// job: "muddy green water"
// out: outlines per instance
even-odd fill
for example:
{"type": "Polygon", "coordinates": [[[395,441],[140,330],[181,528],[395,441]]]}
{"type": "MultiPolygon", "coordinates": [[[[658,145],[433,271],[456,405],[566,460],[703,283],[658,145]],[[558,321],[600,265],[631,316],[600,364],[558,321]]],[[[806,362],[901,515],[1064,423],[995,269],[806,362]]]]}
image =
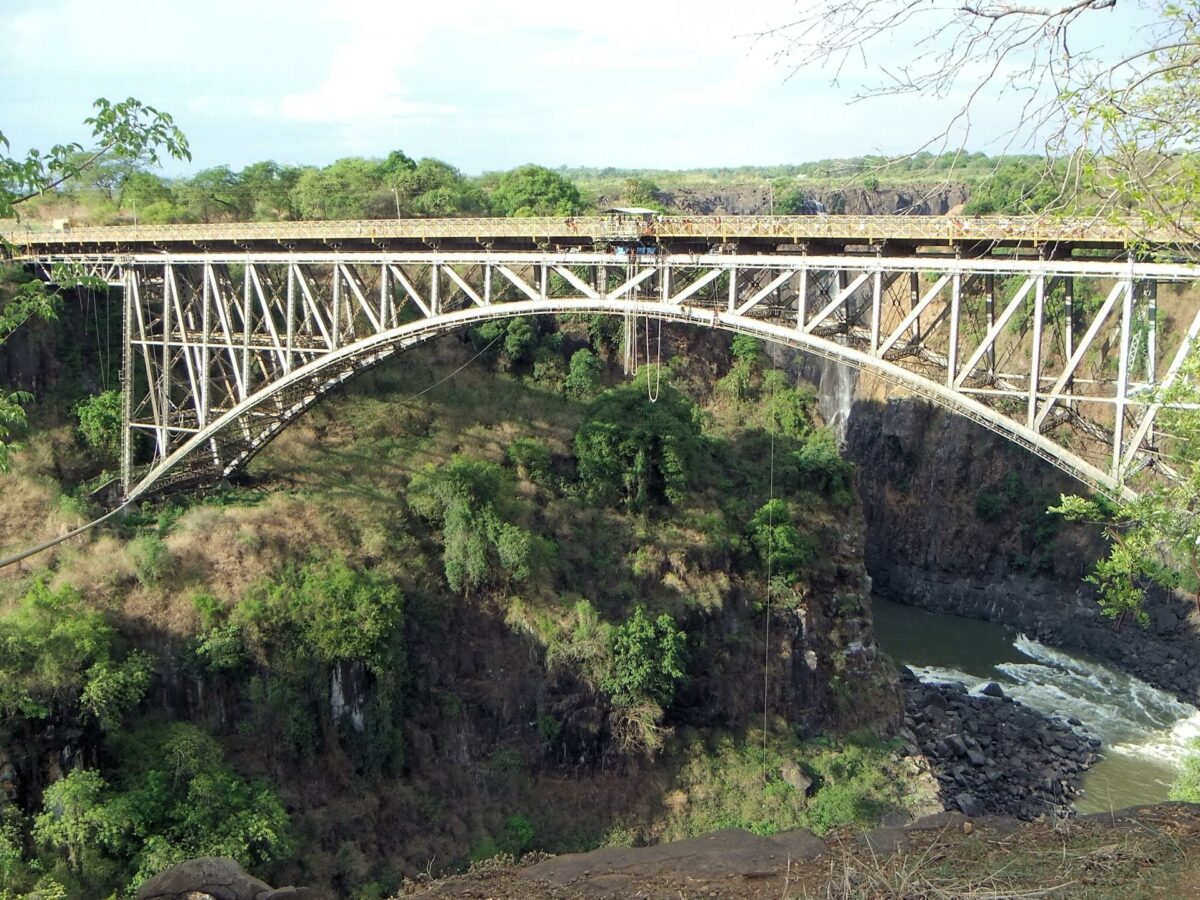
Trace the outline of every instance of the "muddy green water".
{"type": "Polygon", "coordinates": [[[1086,655],[1050,648],[1003,625],[929,612],[875,598],[873,602],[877,638],[881,648],[899,663],[910,667],[923,681],[959,681],[974,691],[988,681],[996,681],[1016,700],[1053,717],[1075,717],[1084,723],[1081,732],[1101,737],[1104,758],[1088,771],[1084,784],[1085,793],[1075,802],[1079,812],[1098,812],[1166,799],[1188,743],[1200,734],[1200,710],[1086,655]]]}

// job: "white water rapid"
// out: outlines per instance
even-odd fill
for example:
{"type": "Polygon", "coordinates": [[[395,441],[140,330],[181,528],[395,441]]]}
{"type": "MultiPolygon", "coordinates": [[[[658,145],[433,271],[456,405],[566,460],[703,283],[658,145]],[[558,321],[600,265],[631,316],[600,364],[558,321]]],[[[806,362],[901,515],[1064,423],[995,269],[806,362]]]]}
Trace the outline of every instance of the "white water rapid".
{"type": "Polygon", "coordinates": [[[1088,796],[1076,805],[1083,811],[1094,811],[1165,798],[1182,759],[1200,733],[1200,710],[1131,676],[1104,665],[1043,644],[1021,634],[1011,644],[1023,660],[999,662],[993,667],[997,677],[985,678],[948,667],[909,665],[921,680],[928,682],[960,682],[974,693],[989,681],[997,681],[1007,694],[1024,705],[1059,719],[1076,718],[1084,723],[1082,730],[1100,737],[1105,758],[1090,771],[1085,786],[1088,796]]]}

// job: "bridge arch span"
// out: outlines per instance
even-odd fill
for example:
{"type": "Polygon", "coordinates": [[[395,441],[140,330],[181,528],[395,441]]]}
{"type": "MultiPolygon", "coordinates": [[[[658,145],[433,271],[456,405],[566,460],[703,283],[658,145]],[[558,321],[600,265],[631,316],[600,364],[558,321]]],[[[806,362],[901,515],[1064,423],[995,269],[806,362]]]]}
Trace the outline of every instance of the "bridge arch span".
{"type": "MultiPolygon", "coordinates": [[[[1109,494],[1133,494],[1108,473],[1035,430],[979,401],[887,359],[824,336],[728,310],[646,300],[579,297],[522,300],[462,308],[383,330],[332,350],[268,383],[194,432],[134,479],[128,470],[124,482],[125,501],[139,500],[165,491],[212,484],[235,473],[275,437],[328,393],[396,353],[468,326],[494,320],[528,316],[583,313],[622,316],[630,314],[748,335],[861,369],[992,430],[1050,462],[1092,488],[1109,494]]],[[[126,447],[132,440],[127,426],[126,447]]]]}

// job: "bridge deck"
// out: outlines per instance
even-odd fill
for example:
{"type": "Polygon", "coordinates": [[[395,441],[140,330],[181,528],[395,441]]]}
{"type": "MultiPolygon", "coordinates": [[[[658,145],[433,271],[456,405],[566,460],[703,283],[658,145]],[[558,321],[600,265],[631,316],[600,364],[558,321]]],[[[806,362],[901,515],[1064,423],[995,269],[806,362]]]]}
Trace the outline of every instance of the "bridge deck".
{"type": "Polygon", "coordinates": [[[921,252],[978,256],[1025,251],[1062,258],[1079,251],[1114,256],[1140,245],[1193,246],[1196,238],[1168,228],[1148,232],[1136,223],[1086,219],[1044,219],[1035,217],[891,216],[662,216],[643,218],[613,215],[563,218],[472,218],[153,225],[72,228],[47,232],[12,224],[0,234],[17,256],[30,257],[57,254],[354,249],[415,250],[581,248],[632,241],[692,252],[729,244],[746,253],[810,249],[816,252],[841,252],[856,248],[888,254],[921,252]]]}

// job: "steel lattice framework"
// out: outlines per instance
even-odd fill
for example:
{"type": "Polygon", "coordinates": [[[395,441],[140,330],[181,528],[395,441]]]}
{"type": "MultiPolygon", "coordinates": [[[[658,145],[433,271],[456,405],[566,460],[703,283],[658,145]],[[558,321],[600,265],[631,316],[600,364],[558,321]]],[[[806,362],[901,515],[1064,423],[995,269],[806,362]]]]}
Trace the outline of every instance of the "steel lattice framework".
{"type": "MultiPolygon", "coordinates": [[[[234,472],[313,403],[355,374],[416,343],[491,319],[540,314],[607,313],[626,317],[626,340],[636,334],[641,317],[741,332],[858,367],[977,421],[1105,492],[1128,492],[1131,476],[1158,457],[1157,394],[1175,381],[1200,328],[1200,312],[1168,331],[1159,328],[1159,286],[1200,279],[1191,266],[1126,262],[852,256],[477,251],[473,252],[329,252],[181,253],[89,258],[87,265],[124,286],[124,438],[121,476],[126,499],[211,484],[234,472]]],[[[58,260],[47,255],[37,262],[48,272],[58,260]]]]}

